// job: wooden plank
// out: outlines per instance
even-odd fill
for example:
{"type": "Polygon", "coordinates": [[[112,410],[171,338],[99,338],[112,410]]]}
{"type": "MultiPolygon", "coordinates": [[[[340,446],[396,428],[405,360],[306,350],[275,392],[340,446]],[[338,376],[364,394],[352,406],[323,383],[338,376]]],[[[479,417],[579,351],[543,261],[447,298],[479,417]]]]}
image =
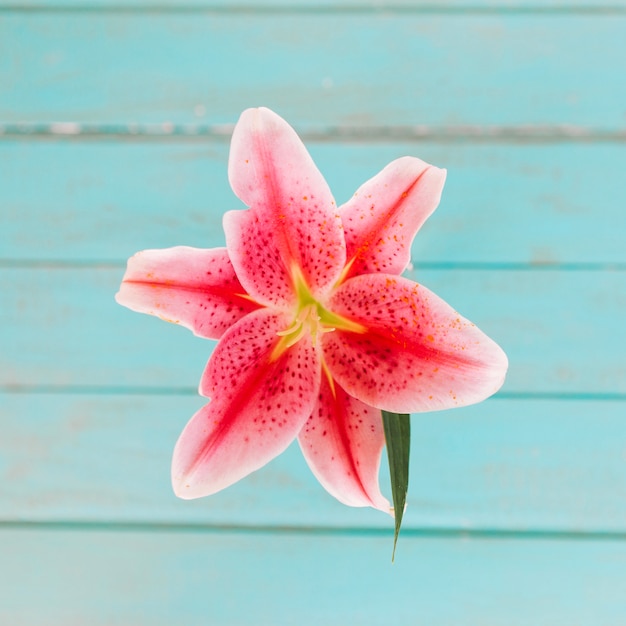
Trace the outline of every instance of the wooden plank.
{"type": "MultiPolygon", "coordinates": [[[[348,199],[357,187],[392,160],[409,153],[450,170],[441,205],[415,241],[414,263],[626,264],[626,250],[621,233],[626,232],[626,216],[622,180],[623,165],[626,160],[626,144],[488,145],[420,143],[363,144],[306,142],[340,203],[348,199]]],[[[92,260],[122,261],[139,249],[183,244],[208,247],[224,244],[221,216],[226,210],[242,206],[227,185],[228,144],[219,142],[202,144],[123,142],[46,142],[0,141],[0,187],[2,195],[3,226],[0,230],[1,260],[92,260]]]]}
{"type": "MultiPolygon", "coordinates": [[[[136,396],[48,394],[0,396],[0,416],[4,433],[0,446],[0,521],[63,521],[210,525],[218,527],[374,528],[391,530],[392,519],[373,510],[344,507],[325,492],[310,473],[296,444],[261,470],[219,494],[196,501],[180,501],[173,496],[169,480],[170,453],[185,422],[204,401],[192,396],[136,396]]],[[[412,416],[412,472],[403,529],[454,529],[550,532],[626,533],[626,500],[617,495],[626,493],[624,450],[626,405],[623,401],[511,400],[494,398],[480,405],[458,410],[412,416]]],[[[380,481],[384,492],[390,494],[388,474],[384,460],[380,481]]]]}
{"type": "MultiPolygon", "coordinates": [[[[193,387],[197,384],[213,343],[199,339],[184,329],[168,325],[155,318],[135,314],[117,305],[113,300],[123,269],[88,267],[77,269],[0,269],[0,290],[5,304],[0,308],[0,386],[51,385],[142,386],[153,389],[164,387],[193,387]]],[[[416,270],[410,274],[452,304],[502,344],[512,364],[504,389],[509,392],[585,393],[626,393],[626,368],[623,357],[626,329],[623,323],[626,288],[626,272],[556,271],[416,270]]]]}
{"type": "Polygon", "coordinates": [[[339,626],[351,623],[382,626],[391,622],[429,626],[497,624],[503,626],[570,626],[577,623],[622,626],[626,612],[624,573],[626,566],[626,541],[580,542],[568,540],[490,540],[408,537],[401,538],[395,564],[390,563],[390,537],[269,534],[193,533],[79,532],[35,530],[3,530],[0,536],[3,547],[3,566],[0,570],[0,616],[6,624],[58,626],[126,624],[158,626],[183,623],[189,626],[211,624],[278,626],[295,624],[339,626]]]}
{"type": "Polygon", "coordinates": [[[277,13],[247,15],[216,13],[160,14],[104,13],[95,19],[88,13],[6,13],[1,15],[0,36],[5,53],[0,56],[0,82],[5,86],[0,101],[0,118],[4,123],[70,121],[80,123],[233,123],[242,109],[259,104],[271,106],[300,128],[353,125],[371,127],[394,125],[573,125],[613,131],[624,128],[624,102],[623,59],[626,53],[626,15],[451,15],[303,14],[277,13]]]}

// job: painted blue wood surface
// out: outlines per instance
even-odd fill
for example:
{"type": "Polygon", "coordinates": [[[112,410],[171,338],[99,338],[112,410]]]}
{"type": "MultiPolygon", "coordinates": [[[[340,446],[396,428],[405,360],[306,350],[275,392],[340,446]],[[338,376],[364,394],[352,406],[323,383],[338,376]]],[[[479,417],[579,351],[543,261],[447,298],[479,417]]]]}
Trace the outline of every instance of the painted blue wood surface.
{"type": "MultiPolygon", "coordinates": [[[[0,58],[0,81],[5,86],[0,113],[6,123],[71,122],[120,124],[131,134],[139,123],[157,123],[168,132],[171,124],[232,124],[244,107],[264,105],[273,108],[300,128],[389,127],[404,125],[562,126],[589,127],[606,132],[623,129],[625,88],[624,71],[626,15],[598,14],[415,15],[259,13],[159,14],[115,13],[8,13],[1,16],[0,35],[5,52],[0,58]]],[[[76,132],[77,126],[56,125],[57,132],[76,132]]]]}
{"type": "MultiPolygon", "coordinates": [[[[211,498],[181,502],[170,491],[169,468],[172,446],[186,420],[204,401],[192,394],[65,393],[8,394],[0,411],[0,420],[13,435],[0,442],[3,482],[0,492],[0,519],[13,521],[94,523],[106,522],[211,527],[375,528],[389,531],[389,519],[379,512],[345,507],[329,496],[311,475],[296,445],[259,472],[211,498]]],[[[545,531],[605,536],[625,532],[626,500],[616,495],[626,492],[623,429],[623,401],[597,399],[516,399],[498,398],[477,406],[440,413],[414,416],[410,487],[404,530],[545,531]]],[[[382,488],[389,494],[387,474],[383,471],[382,488]]]]}
{"type": "MultiPolygon", "coordinates": [[[[410,153],[449,170],[441,205],[416,238],[413,254],[415,264],[499,264],[620,266],[626,265],[626,247],[623,243],[624,197],[623,167],[626,160],[626,143],[509,143],[499,144],[412,142],[392,143],[334,142],[308,142],[308,147],[340,203],[346,201],[362,183],[394,159],[410,153]]],[[[137,250],[183,244],[201,247],[224,245],[221,212],[243,206],[229,188],[227,177],[228,142],[207,140],[199,143],[181,139],[175,142],[91,140],[54,142],[17,140],[0,142],[0,186],[3,191],[3,212],[8,218],[0,232],[0,261],[101,261],[122,264],[137,250]]]]}
{"type": "Polygon", "coordinates": [[[145,10],[152,11],[172,9],[176,11],[211,10],[220,10],[244,12],[256,11],[278,12],[276,11],[301,12],[331,11],[337,13],[343,11],[382,12],[458,12],[469,13],[485,11],[504,12],[528,11],[532,13],[555,11],[598,13],[604,14],[623,10],[626,6],[625,0],[604,0],[600,3],[589,0],[441,0],[435,3],[430,0],[319,0],[314,3],[309,0],[247,0],[243,2],[235,2],[228,0],[158,0],[123,0],[89,0],[24,0],[18,3],[14,0],[0,0],[0,7],[17,12],[37,9],[60,10],[74,9],[86,11],[111,10],[145,10]]]}
{"type": "Polygon", "coordinates": [[[449,624],[563,626],[594,624],[622,626],[626,607],[624,576],[626,545],[623,541],[532,540],[515,538],[402,537],[394,566],[390,562],[390,537],[364,534],[263,533],[136,531],[114,530],[74,531],[70,528],[55,530],[7,529],[4,534],[10,550],[5,551],[0,576],[0,616],[8,623],[71,625],[149,624],[157,626],[223,624],[242,626],[261,623],[274,626],[367,624],[386,626],[391,620],[419,626],[449,624]]]}
{"type": "Polygon", "coordinates": [[[626,326],[626,189],[623,173],[626,162],[626,4],[623,0],[598,3],[554,0],[410,2],[324,1],[315,3],[142,0],[45,0],[21,3],[0,2],[0,624],[380,624],[617,625],[626,624],[626,326]],[[511,359],[510,377],[498,397],[468,409],[414,416],[410,500],[395,566],[390,564],[392,521],[378,512],[342,507],[316,484],[295,445],[273,463],[224,493],[197,502],[178,501],[169,488],[170,451],[184,422],[203,401],[194,391],[213,344],[172,326],[124,310],[112,301],[128,255],[141,248],[177,245],[221,245],[221,213],[241,205],[228,189],[226,172],[229,131],[243,108],[261,103],[274,107],[300,129],[340,202],[393,158],[411,153],[450,170],[442,204],[414,242],[412,276],[439,293],[503,344],[511,359]]]}

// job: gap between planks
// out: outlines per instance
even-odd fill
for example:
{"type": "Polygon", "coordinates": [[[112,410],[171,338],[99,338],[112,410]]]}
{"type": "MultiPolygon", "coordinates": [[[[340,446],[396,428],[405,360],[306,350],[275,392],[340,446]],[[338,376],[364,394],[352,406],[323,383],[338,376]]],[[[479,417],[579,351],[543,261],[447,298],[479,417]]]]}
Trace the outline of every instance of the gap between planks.
{"type": "MultiPolygon", "coordinates": [[[[554,262],[443,262],[416,260],[411,260],[412,267],[422,270],[471,271],[553,271],[576,272],[580,271],[603,272],[619,272],[626,271],[626,262],[566,262],[562,263],[554,262]]],[[[126,266],[127,260],[101,259],[24,259],[0,258],[0,269],[17,269],[21,270],[38,269],[68,270],[93,269],[112,270],[119,269],[123,270],[126,266]]]]}
{"type": "MultiPolygon", "coordinates": [[[[300,136],[304,141],[322,143],[338,141],[360,143],[389,142],[416,142],[520,144],[591,143],[626,143],[626,129],[611,130],[567,125],[560,126],[521,125],[517,126],[450,126],[442,127],[420,126],[361,127],[353,126],[306,128],[297,129],[300,136]]],[[[146,141],[207,142],[229,142],[234,128],[234,124],[214,125],[174,124],[167,122],[156,124],[86,124],[68,121],[49,123],[16,123],[0,124],[0,140],[70,140],[75,141],[108,140],[142,142],[146,141]]]]}
{"type": "MultiPolygon", "coordinates": [[[[358,536],[393,537],[393,529],[370,527],[252,525],[154,522],[80,521],[22,521],[0,520],[0,531],[17,529],[27,531],[48,530],[52,531],[115,532],[135,532],[215,534],[225,533],[234,534],[293,535],[324,536],[358,536]]],[[[522,529],[431,527],[402,528],[401,537],[482,539],[505,540],[513,539],[524,540],[626,541],[626,531],[573,531],[542,529],[522,529]]]]}
{"type": "MultiPolygon", "coordinates": [[[[199,396],[197,388],[189,386],[160,386],[156,387],[131,385],[122,386],[116,385],[87,385],[37,384],[31,385],[18,383],[0,385],[0,394],[41,395],[114,395],[147,396],[199,396]]],[[[626,393],[614,392],[538,392],[528,391],[512,392],[502,391],[491,397],[499,399],[513,401],[524,400],[549,400],[558,401],[562,400],[619,402],[626,401],[626,393]]]]}

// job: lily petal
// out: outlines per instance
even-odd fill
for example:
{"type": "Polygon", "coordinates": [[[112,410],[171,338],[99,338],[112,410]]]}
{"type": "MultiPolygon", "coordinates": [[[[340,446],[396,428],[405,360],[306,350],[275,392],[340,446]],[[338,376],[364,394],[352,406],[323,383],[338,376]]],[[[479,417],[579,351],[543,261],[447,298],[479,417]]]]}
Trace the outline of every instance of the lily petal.
{"type": "Polygon", "coordinates": [[[332,390],[327,379],[323,377],[317,403],[298,438],[302,452],[312,472],[325,489],[343,504],[356,507],[369,506],[390,513],[390,502],[381,494],[378,482],[378,476],[382,452],[385,442],[380,410],[371,407],[350,396],[335,382],[332,390]]]}
{"type": "Polygon", "coordinates": [[[233,132],[229,163],[229,180],[236,195],[252,209],[248,212],[230,212],[224,219],[227,247],[239,278],[249,293],[262,302],[275,305],[283,302],[292,286],[292,270],[295,263],[314,296],[324,295],[337,281],[345,264],[345,244],[341,221],[330,189],[294,130],[280,117],[266,108],[245,110],[233,132]]]}
{"type": "Polygon", "coordinates": [[[134,311],[157,316],[166,321],[185,326],[199,336],[212,339],[219,339],[225,330],[247,314],[260,306],[247,296],[236,275],[225,248],[201,249],[180,246],[172,248],[139,252],[129,259],[126,272],[119,291],[116,295],[116,301],[134,311]]]}
{"type": "Polygon", "coordinates": [[[321,339],[326,364],[332,375],[349,394],[372,406],[398,413],[409,413],[444,409],[471,404],[482,400],[496,392],[502,385],[508,364],[506,356],[500,347],[470,322],[462,317],[441,299],[424,287],[402,277],[382,274],[356,276],[347,281],[335,293],[329,303],[333,311],[366,327],[368,332],[361,334],[338,330],[323,335],[321,339]]]}
{"type": "Polygon", "coordinates": [[[227,331],[217,346],[210,360],[201,385],[204,392],[212,396],[212,401],[195,414],[182,432],[174,451],[172,466],[172,480],[175,494],[186,499],[210,495],[230,485],[264,465],[285,450],[301,430],[312,410],[319,390],[321,366],[318,349],[312,346],[311,337],[305,337],[273,362],[270,356],[279,338],[276,333],[288,321],[286,316],[263,308],[245,317],[227,331]]]}
{"type": "Polygon", "coordinates": [[[412,241],[419,229],[436,208],[439,203],[446,176],[446,171],[430,165],[419,159],[411,157],[403,157],[392,162],[374,177],[362,185],[348,202],[340,207],[347,249],[347,257],[350,268],[346,277],[379,272],[394,274],[401,274],[410,262],[412,241]]]}

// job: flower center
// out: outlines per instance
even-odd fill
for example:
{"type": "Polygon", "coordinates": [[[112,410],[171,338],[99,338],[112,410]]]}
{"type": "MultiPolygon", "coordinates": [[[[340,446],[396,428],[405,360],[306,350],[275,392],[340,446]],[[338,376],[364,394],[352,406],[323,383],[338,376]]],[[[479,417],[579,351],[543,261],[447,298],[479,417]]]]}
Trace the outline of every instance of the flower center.
{"type": "Polygon", "coordinates": [[[284,330],[276,334],[284,338],[285,348],[290,347],[299,341],[308,330],[312,336],[314,345],[319,332],[323,333],[335,331],[335,327],[328,327],[323,324],[318,309],[319,303],[309,303],[299,310],[291,326],[284,330]]]}
{"type": "Polygon", "coordinates": [[[281,356],[285,350],[296,344],[308,332],[312,338],[312,344],[316,345],[318,335],[334,331],[338,329],[359,333],[363,333],[367,330],[360,324],[330,311],[314,298],[303,277],[300,269],[295,265],[292,269],[292,277],[297,300],[293,322],[285,329],[276,333],[280,338],[271,355],[271,361],[275,360],[281,356]]]}

